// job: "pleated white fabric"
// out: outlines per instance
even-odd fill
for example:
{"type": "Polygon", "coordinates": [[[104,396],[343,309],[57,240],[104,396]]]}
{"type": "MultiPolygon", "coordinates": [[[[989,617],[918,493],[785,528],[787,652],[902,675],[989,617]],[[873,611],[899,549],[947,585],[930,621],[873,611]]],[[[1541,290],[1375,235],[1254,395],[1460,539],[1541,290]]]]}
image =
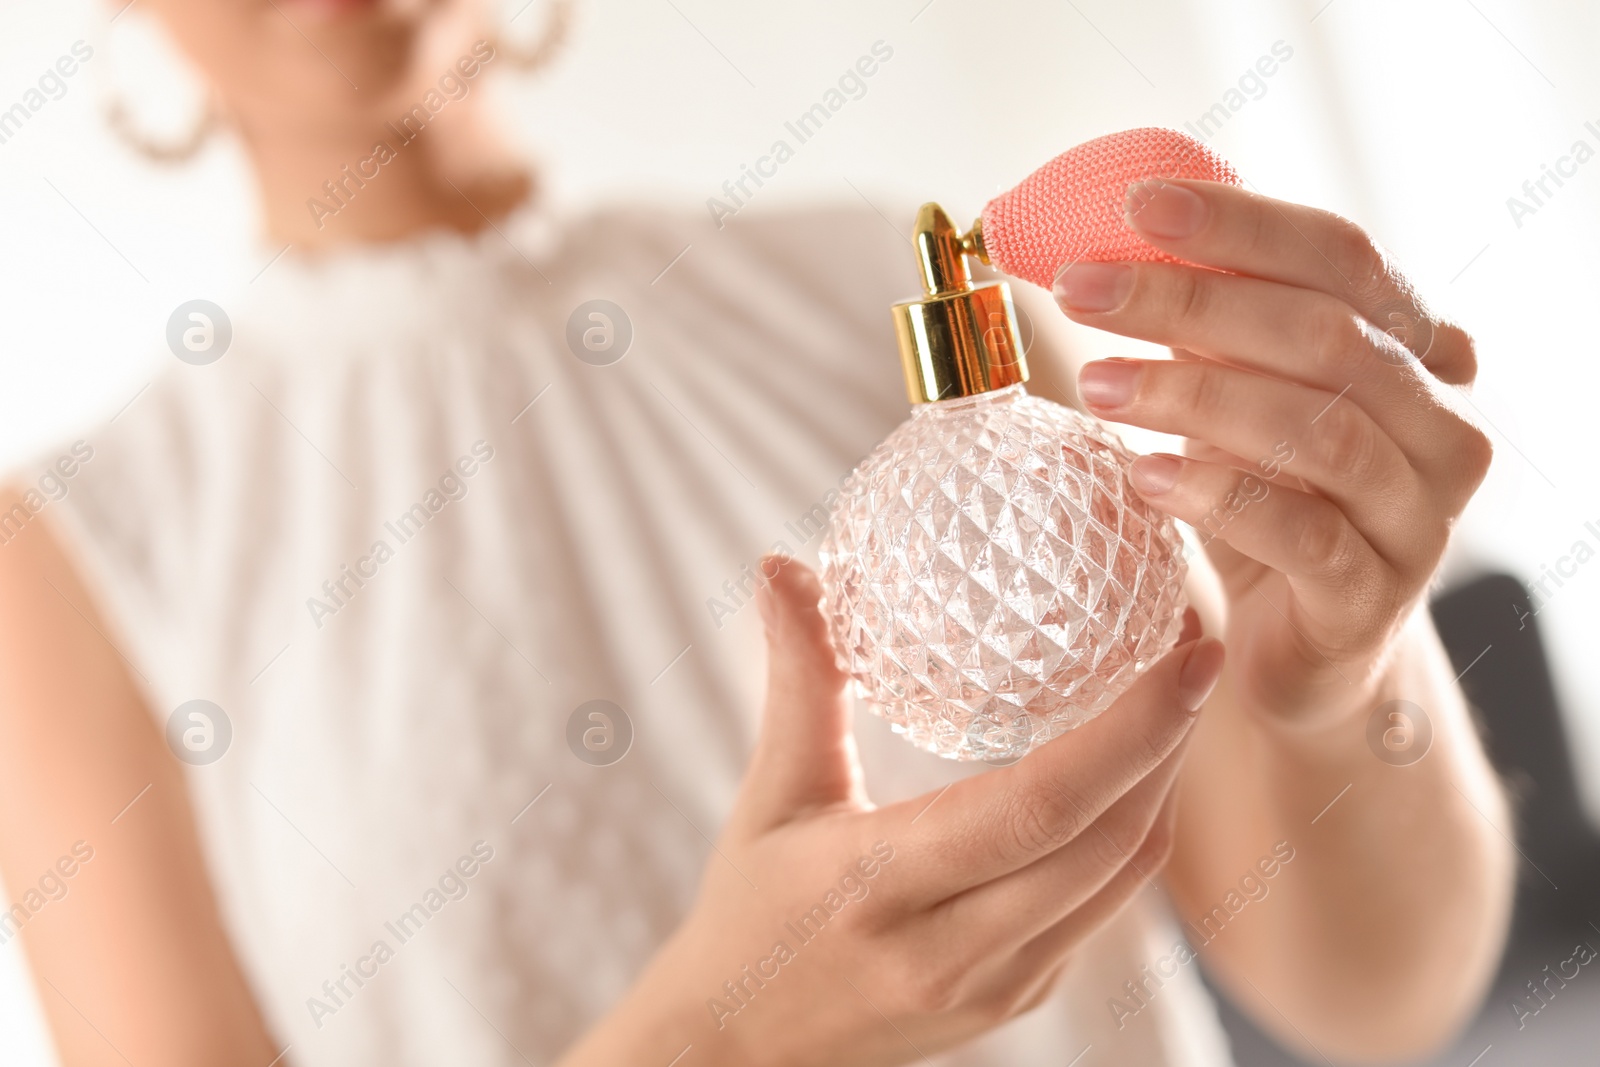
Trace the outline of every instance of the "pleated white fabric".
{"type": "MultiPolygon", "coordinates": [[[[814,560],[813,507],[906,412],[887,306],[916,289],[909,244],[872,211],[813,211],[736,221],[720,233],[699,219],[639,208],[556,222],[532,212],[473,238],[443,234],[311,260],[289,255],[268,270],[233,314],[233,347],[208,367],[174,363],[128,410],[87,436],[96,453],[52,512],[162,723],[185,700],[210,699],[227,712],[234,738],[221,760],[189,769],[204,843],[236,947],[274,1032],[299,1067],[548,1064],[617,998],[687,909],[751,747],[761,697],[761,624],[737,587],[743,568],[777,543],[814,560]],[[568,716],[589,699],[614,700],[633,722],[633,749],[614,766],[588,766],[568,750],[568,716]],[[622,361],[601,367],[576,359],[566,341],[569,314],[592,298],[623,307],[635,335],[622,361]]],[[[1058,998],[989,1038],[938,1062],[972,1067],[1080,1064],[1216,1065],[1231,1062],[1212,1007],[1190,964],[1119,1030],[1109,1003],[1179,938],[1153,890],[1075,956],[1058,998]]],[[[971,772],[911,750],[864,712],[858,727],[874,796],[889,801],[971,772]]]]}

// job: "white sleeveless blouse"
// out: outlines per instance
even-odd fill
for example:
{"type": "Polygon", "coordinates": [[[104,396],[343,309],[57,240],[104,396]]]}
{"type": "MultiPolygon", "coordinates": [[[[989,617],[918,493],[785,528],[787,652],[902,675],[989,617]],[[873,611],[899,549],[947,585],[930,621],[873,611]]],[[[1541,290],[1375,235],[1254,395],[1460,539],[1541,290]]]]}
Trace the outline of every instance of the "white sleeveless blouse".
{"type": "MultiPolygon", "coordinates": [[[[719,233],[703,220],[641,210],[605,212],[559,225],[529,212],[473,238],[437,233],[400,245],[276,262],[232,311],[233,344],[215,364],[172,363],[129,408],[87,437],[95,452],[52,512],[164,729],[178,705],[200,698],[223,708],[233,736],[220,760],[187,768],[201,831],[229,931],[270,1027],[296,1067],[495,1067],[550,1062],[609,1008],[686,912],[752,745],[762,690],[761,624],[740,586],[746,568],[777,543],[814,562],[818,501],[907,412],[887,307],[916,289],[909,244],[871,211],[816,211],[738,220],[719,233]],[[579,359],[568,343],[570,314],[594,298],[623,307],[634,335],[623,359],[607,366],[579,359]],[[632,723],[632,749],[613,765],[593,766],[567,740],[574,709],[596,698],[615,703],[632,723]]],[[[1145,976],[1180,938],[1159,894],[1149,892],[1075,955],[1058,995],[1033,1014],[938,1062],[951,1065],[1219,1065],[1231,1059],[1193,963],[1156,986],[1145,976]],[[1141,1011],[1117,1020],[1131,980],[1153,990],[1141,1011]]],[[[864,711],[857,725],[873,797],[893,801],[972,771],[914,751],[864,711]]]]}

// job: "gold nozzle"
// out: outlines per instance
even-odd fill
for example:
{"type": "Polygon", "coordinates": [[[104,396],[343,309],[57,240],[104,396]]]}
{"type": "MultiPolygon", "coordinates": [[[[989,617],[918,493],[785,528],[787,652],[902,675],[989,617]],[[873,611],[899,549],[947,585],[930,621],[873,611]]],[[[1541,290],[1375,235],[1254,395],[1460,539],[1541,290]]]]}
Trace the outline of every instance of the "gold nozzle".
{"type": "Polygon", "coordinates": [[[925,294],[921,299],[894,305],[893,313],[909,398],[913,404],[970,396],[1026,382],[1028,375],[1008,286],[1003,281],[973,286],[965,257],[970,255],[987,264],[980,220],[967,235],[960,235],[940,205],[928,202],[919,210],[913,235],[925,294]]]}
{"type": "Polygon", "coordinates": [[[976,259],[984,265],[989,265],[991,261],[984,242],[982,217],[978,217],[974,222],[969,232],[960,236],[960,246],[963,253],[976,259]]]}

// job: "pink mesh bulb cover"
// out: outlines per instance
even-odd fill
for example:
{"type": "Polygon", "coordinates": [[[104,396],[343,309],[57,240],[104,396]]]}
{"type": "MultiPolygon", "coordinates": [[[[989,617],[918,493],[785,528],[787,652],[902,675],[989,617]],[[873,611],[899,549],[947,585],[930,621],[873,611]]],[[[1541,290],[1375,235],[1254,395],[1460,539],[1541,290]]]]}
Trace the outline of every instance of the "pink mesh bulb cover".
{"type": "Polygon", "coordinates": [[[1049,289],[1062,266],[1079,261],[1180,261],[1144,241],[1126,223],[1123,210],[1130,184],[1156,179],[1185,178],[1240,184],[1239,176],[1225,160],[1199,141],[1180,132],[1161,128],[1140,128],[1107,135],[1076,146],[1043,165],[1013,189],[987,203],[982,215],[984,245],[994,265],[1007,273],[1049,289]]]}

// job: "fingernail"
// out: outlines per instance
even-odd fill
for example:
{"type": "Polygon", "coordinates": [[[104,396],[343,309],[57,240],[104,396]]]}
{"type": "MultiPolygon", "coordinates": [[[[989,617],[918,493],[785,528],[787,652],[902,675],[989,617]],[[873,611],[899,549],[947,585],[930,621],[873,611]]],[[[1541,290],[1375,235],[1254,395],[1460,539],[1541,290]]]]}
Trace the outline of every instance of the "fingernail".
{"type": "Polygon", "coordinates": [[[1174,485],[1182,468],[1182,461],[1176,457],[1164,454],[1153,454],[1137,457],[1130,468],[1130,478],[1138,492],[1151,495],[1158,495],[1168,492],[1174,485]]]}
{"type": "Polygon", "coordinates": [[[1078,385],[1079,397],[1090,407],[1106,411],[1120,409],[1130,402],[1136,393],[1140,368],[1139,361],[1127,359],[1114,358],[1087,363],[1079,372],[1078,385]]]}
{"type": "Polygon", "coordinates": [[[1076,263],[1070,265],[1057,276],[1053,288],[1053,294],[1058,302],[1070,310],[1093,313],[1109,312],[1121,306],[1127,299],[1134,281],[1132,266],[1119,263],[1076,263]]]}
{"type": "Polygon", "coordinates": [[[1203,227],[1209,216],[1209,209],[1204,199],[1190,189],[1157,179],[1129,186],[1125,202],[1125,220],[1137,231],[1160,238],[1177,239],[1193,236],[1203,227]]]}
{"type": "Polygon", "coordinates": [[[1181,626],[1179,639],[1180,643],[1195,640],[1204,635],[1202,622],[1196,609],[1191,605],[1185,609],[1181,626]]]}
{"type": "Polygon", "coordinates": [[[787,554],[780,552],[773,552],[765,555],[758,561],[758,569],[763,580],[769,582],[777,577],[782,567],[791,560],[787,554]]]}
{"type": "Polygon", "coordinates": [[[1191,651],[1180,673],[1178,681],[1178,697],[1181,706],[1190,713],[1197,712],[1209,696],[1220,678],[1225,655],[1223,643],[1215,638],[1206,637],[1199,640],[1191,651]]]}

